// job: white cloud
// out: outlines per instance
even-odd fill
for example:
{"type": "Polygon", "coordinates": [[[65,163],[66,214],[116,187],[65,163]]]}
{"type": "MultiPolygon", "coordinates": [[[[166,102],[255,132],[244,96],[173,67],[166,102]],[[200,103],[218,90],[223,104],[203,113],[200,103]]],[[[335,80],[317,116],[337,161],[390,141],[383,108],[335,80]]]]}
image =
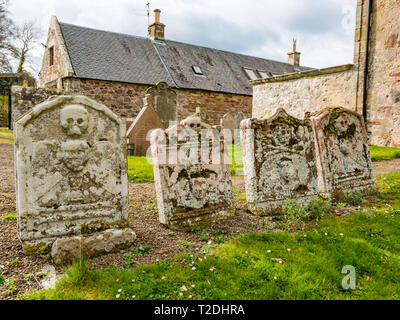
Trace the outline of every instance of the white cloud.
{"type": "MultiPolygon", "coordinates": [[[[151,13],[150,22],[154,21],[152,9],[161,8],[161,19],[166,25],[166,35],[167,39],[190,43],[283,61],[287,59],[286,53],[291,49],[291,41],[294,36],[298,39],[298,48],[302,53],[302,64],[313,67],[325,67],[352,62],[353,54],[354,21],[356,0],[245,0],[152,0],[151,5],[151,13]]],[[[69,0],[10,0],[10,9],[15,21],[20,24],[27,20],[35,20],[41,27],[43,33],[41,42],[45,42],[46,35],[51,15],[56,15],[60,21],[89,27],[141,36],[146,36],[147,30],[146,0],[69,0]]],[[[42,48],[36,51],[36,59],[40,68],[42,48]]]]}

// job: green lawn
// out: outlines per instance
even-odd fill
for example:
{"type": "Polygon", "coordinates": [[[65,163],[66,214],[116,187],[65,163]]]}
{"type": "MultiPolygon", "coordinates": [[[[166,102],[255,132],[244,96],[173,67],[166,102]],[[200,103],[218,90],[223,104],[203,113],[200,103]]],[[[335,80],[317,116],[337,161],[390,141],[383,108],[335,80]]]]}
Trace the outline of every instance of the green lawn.
{"type": "MultiPolygon", "coordinates": [[[[282,231],[277,233],[239,235],[210,254],[201,254],[196,259],[189,256],[194,253],[189,248],[186,255],[149,265],[141,265],[136,268],[121,271],[111,266],[100,270],[89,270],[85,261],[79,261],[66,270],[66,276],[59,281],[55,289],[37,292],[23,299],[134,299],[168,299],[346,299],[400,299],[400,171],[392,174],[378,177],[378,185],[382,193],[372,201],[364,201],[360,208],[355,208],[341,216],[327,216],[318,222],[313,222],[312,230],[292,233],[282,231]],[[343,266],[353,266],[356,271],[356,289],[344,290],[341,282],[345,276],[342,272],[343,266]],[[194,260],[194,265],[184,266],[178,263],[183,257],[189,262],[194,260]]],[[[202,250],[209,252],[207,244],[202,250]]]]}
{"type": "Polygon", "coordinates": [[[375,161],[390,160],[397,158],[400,158],[400,149],[398,148],[383,147],[377,146],[370,146],[371,157],[372,161],[377,162],[375,161]]]}

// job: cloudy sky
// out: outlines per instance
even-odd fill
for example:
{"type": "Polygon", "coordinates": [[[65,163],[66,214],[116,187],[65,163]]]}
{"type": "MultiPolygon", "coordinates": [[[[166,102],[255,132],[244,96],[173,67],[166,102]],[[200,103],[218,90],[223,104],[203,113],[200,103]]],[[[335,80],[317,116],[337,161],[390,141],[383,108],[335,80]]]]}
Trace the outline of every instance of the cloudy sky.
{"type": "MultiPolygon", "coordinates": [[[[352,62],[356,0],[183,0],[150,0],[150,24],[154,19],[153,9],[161,9],[161,21],[166,24],[166,38],[173,40],[282,61],[287,61],[287,53],[291,48],[292,39],[297,38],[298,50],[302,52],[302,64],[311,67],[328,67],[352,62]]],[[[10,0],[9,9],[15,21],[20,24],[33,19],[40,26],[42,33],[41,42],[45,43],[51,15],[56,15],[59,21],[99,29],[141,36],[147,36],[147,23],[146,0],[10,0]]],[[[39,71],[43,47],[35,51],[36,71],[39,71]]]]}

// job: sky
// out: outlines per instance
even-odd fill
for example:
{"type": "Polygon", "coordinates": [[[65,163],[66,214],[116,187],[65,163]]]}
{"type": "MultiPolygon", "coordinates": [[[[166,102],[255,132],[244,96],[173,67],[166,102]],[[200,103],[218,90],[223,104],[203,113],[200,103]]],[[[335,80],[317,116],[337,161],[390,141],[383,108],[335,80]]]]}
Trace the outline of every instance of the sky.
{"type": "MultiPolygon", "coordinates": [[[[291,51],[292,39],[296,38],[298,51],[302,52],[301,65],[320,68],[352,63],[355,19],[356,0],[150,0],[9,0],[9,10],[14,21],[18,24],[34,20],[41,31],[40,43],[45,43],[51,16],[56,15],[59,21],[93,28],[146,37],[148,22],[146,4],[150,1],[150,24],[155,20],[153,10],[157,8],[161,10],[161,20],[166,26],[165,35],[167,39],[286,62],[287,52],[291,51]]],[[[33,52],[33,72],[39,72],[44,48],[39,44],[37,49],[33,52]]]]}

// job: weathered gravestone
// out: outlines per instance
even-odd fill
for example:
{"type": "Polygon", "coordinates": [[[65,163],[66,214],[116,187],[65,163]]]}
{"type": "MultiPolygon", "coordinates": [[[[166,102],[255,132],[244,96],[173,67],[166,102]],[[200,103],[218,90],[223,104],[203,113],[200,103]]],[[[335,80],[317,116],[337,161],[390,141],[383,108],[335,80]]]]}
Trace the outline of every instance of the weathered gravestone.
{"type": "Polygon", "coordinates": [[[317,148],[318,187],[321,195],[334,199],[337,195],[347,193],[368,193],[374,191],[374,178],[372,170],[372,165],[368,143],[368,138],[362,115],[340,107],[323,109],[311,118],[313,123],[317,148]]]}
{"type": "Polygon", "coordinates": [[[160,119],[154,108],[154,100],[151,95],[147,95],[144,99],[144,106],[138,115],[135,120],[130,126],[127,131],[128,146],[128,150],[132,150],[130,155],[139,156],[146,156],[148,150],[150,146],[150,132],[155,129],[160,128],[165,129],[165,125],[160,119]]]}
{"type": "Polygon", "coordinates": [[[223,220],[232,218],[235,214],[229,165],[223,144],[220,139],[219,131],[210,127],[197,116],[192,116],[183,120],[179,124],[164,130],[153,131],[151,139],[154,169],[155,183],[160,222],[170,228],[187,231],[196,226],[204,226],[223,220]]]}
{"type": "Polygon", "coordinates": [[[241,122],[244,170],[248,207],[251,212],[258,215],[266,215],[280,213],[284,202],[287,198],[294,199],[297,204],[307,204],[317,198],[317,174],[315,149],[312,125],[310,120],[299,120],[289,115],[282,109],[278,109],[274,116],[268,119],[246,119],[241,122]]]}
{"type": "Polygon", "coordinates": [[[106,107],[82,96],[61,96],[36,106],[18,120],[15,124],[15,150],[18,224],[18,233],[27,253],[36,254],[49,252],[51,247],[54,260],[60,262],[81,254],[90,256],[119,249],[125,246],[130,246],[135,238],[135,233],[129,229],[119,229],[128,227],[127,192],[128,194],[126,161],[124,155],[126,126],[124,122],[106,107]]]}
{"type": "Polygon", "coordinates": [[[153,96],[154,102],[154,108],[166,128],[170,125],[170,122],[176,121],[177,96],[176,92],[164,81],[159,81],[156,85],[149,88],[145,93],[153,96]]]}

